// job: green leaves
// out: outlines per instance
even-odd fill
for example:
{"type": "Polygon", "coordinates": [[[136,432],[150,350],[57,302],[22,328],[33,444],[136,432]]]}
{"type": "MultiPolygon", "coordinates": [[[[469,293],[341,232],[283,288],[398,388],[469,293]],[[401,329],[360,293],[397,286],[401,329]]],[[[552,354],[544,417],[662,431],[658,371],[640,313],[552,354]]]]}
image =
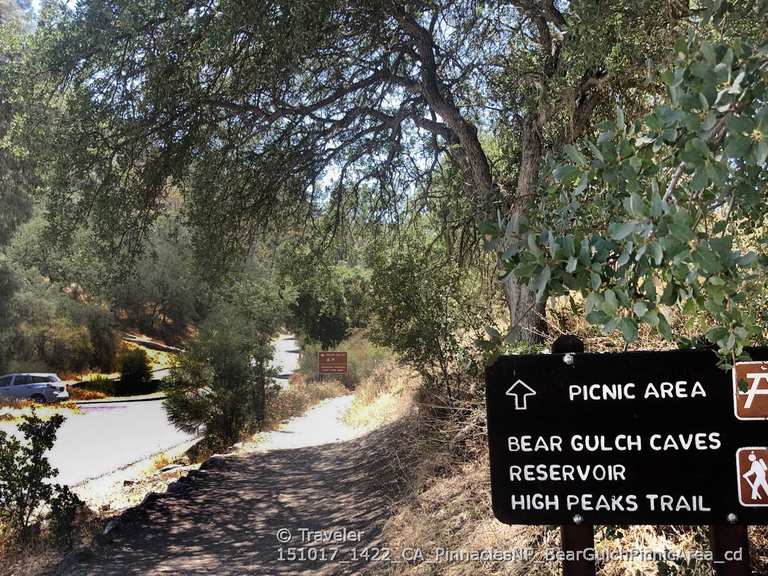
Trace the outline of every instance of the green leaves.
{"type": "Polygon", "coordinates": [[[636,224],[632,222],[627,222],[617,223],[613,222],[609,224],[608,229],[609,236],[613,239],[619,241],[626,238],[635,232],[636,228],[636,224]]]}
{"type": "Polygon", "coordinates": [[[580,152],[576,146],[572,145],[567,145],[564,149],[566,154],[573,164],[582,167],[586,166],[587,160],[585,156],[580,152]]]}
{"type": "Polygon", "coordinates": [[[626,342],[630,343],[633,342],[637,339],[638,331],[637,323],[631,318],[624,317],[619,320],[618,326],[626,342]]]}
{"type": "Polygon", "coordinates": [[[551,277],[551,270],[549,266],[545,266],[538,275],[534,281],[532,288],[535,290],[537,300],[541,300],[546,290],[551,277]]]}
{"type": "Polygon", "coordinates": [[[575,178],[579,176],[580,171],[577,167],[566,165],[561,165],[554,169],[553,175],[556,181],[561,184],[566,184],[572,182],[575,178]]]}
{"type": "Polygon", "coordinates": [[[662,263],[663,259],[663,250],[660,244],[655,241],[653,241],[648,244],[648,252],[656,266],[658,266],[662,263]]]}
{"type": "Polygon", "coordinates": [[[768,110],[761,97],[768,92],[768,52],[751,49],[745,40],[731,44],[681,40],[674,66],[662,75],[670,97],[640,121],[630,122],[619,109],[615,120],[600,123],[596,140],[564,148],[564,161],[555,171],[560,203],[543,223],[542,242],[560,247],[546,252],[538,245],[528,247],[537,264],[528,272],[540,298],[550,294],[581,293],[585,300],[587,320],[607,331],[618,330],[627,342],[636,341],[640,324],[645,324],[670,341],[683,336],[672,331],[669,313],[676,309],[686,317],[688,326],[713,325],[706,337],[725,355],[740,354],[750,338],[759,333],[752,294],[765,294],[764,280],[768,275],[768,257],[758,255],[768,243],[764,219],[768,174],[765,169],[768,152],[768,110]],[[566,253],[553,230],[559,230],[578,251],[566,253]],[[578,203],[570,200],[576,180],[578,203]]]}

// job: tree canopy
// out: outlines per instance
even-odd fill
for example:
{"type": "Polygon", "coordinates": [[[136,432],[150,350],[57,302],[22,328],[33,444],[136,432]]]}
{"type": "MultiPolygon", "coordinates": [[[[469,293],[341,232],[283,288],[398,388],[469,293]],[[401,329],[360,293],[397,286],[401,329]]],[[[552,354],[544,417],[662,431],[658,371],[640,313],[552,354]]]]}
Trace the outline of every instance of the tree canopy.
{"type": "MultiPolygon", "coordinates": [[[[429,2],[323,0],[262,2],[182,0],[111,0],[69,4],[46,3],[22,70],[35,81],[24,84],[16,101],[25,103],[12,126],[25,158],[36,158],[50,221],[62,238],[85,222],[95,231],[102,251],[110,256],[149,237],[153,221],[180,196],[195,241],[213,265],[247,249],[260,231],[328,220],[343,221],[347,212],[361,211],[367,221],[398,222],[403,212],[418,213],[440,206],[443,227],[465,229],[476,245],[481,232],[494,235],[500,263],[509,262],[503,284],[514,338],[540,338],[546,296],[583,288],[558,273],[558,265],[538,255],[539,244],[570,226],[573,237],[633,243],[630,253],[617,255],[624,265],[638,243],[619,213],[628,185],[614,181],[626,178],[651,210],[653,185],[675,180],[678,199],[662,198],[677,213],[704,197],[683,198],[688,174],[696,173],[695,186],[724,185],[739,160],[730,154],[751,136],[732,144],[690,124],[687,114],[710,114],[684,100],[659,107],[672,82],[653,73],[680,60],[680,38],[694,37],[729,46],[738,65],[737,40],[759,55],[764,39],[765,0],[680,2],[650,0],[605,3],[592,0],[440,0],[429,2]],[[690,161],[693,129],[712,152],[720,144],[729,148],[718,170],[707,164],[707,181],[690,161]],[[631,165],[638,175],[624,173],[630,146],[644,150],[633,156],[654,167],[631,165]],[[601,166],[582,159],[595,151],[584,141],[597,133],[601,166]],[[640,142],[638,119],[646,117],[653,144],[640,142]],[[563,156],[574,164],[556,170],[557,187],[548,177],[563,156]],[[575,181],[575,196],[585,196],[575,204],[566,189],[575,181]],[[532,237],[530,223],[546,232],[532,237]],[[615,157],[604,148],[617,145],[615,157]],[[614,120],[617,106],[624,119],[614,120]]],[[[734,82],[719,52],[687,73],[701,82],[734,82]]],[[[608,329],[620,327],[629,338],[642,315],[654,322],[656,308],[610,321],[595,312],[595,295],[587,303],[591,317],[608,329]]],[[[603,268],[590,270],[586,299],[604,283],[603,268]]],[[[610,259],[614,245],[590,245],[593,253],[610,259]]],[[[577,273],[579,259],[569,253],[564,274],[577,273]]],[[[704,91],[719,129],[723,113],[704,91]]]]}
{"type": "MultiPolygon", "coordinates": [[[[768,88],[768,45],[754,45],[746,41],[712,42],[693,34],[677,42],[675,63],[661,75],[667,89],[667,99],[642,118],[629,123],[620,107],[615,118],[600,124],[598,137],[567,148],[568,161],[555,169],[550,198],[556,206],[545,220],[532,225],[524,219],[513,224],[520,232],[503,256],[517,278],[528,278],[540,298],[577,292],[584,296],[588,320],[609,332],[618,328],[629,343],[637,339],[638,323],[646,323],[670,340],[675,340],[667,317],[671,308],[677,307],[692,321],[701,321],[706,340],[732,361],[742,356],[744,347],[763,334],[762,310],[755,298],[765,285],[767,272],[765,207],[768,200],[768,108],[765,98],[768,88]]],[[[499,228],[497,238],[509,236],[499,228]]]]}
{"type": "MultiPolygon", "coordinates": [[[[62,102],[57,117],[29,112],[27,119],[46,128],[26,132],[40,135],[49,166],[46,185],[59,229],[66,229],[90,216],[108,252],[144,237],[170,189],[182,189],[199,240],[216,259],[243,246],[270,223],[311,219],[320,203],[355,208],[366,194],[369,217],[391,220],[404,208],[418,209],[433,192],[437,172],[457,167],[457,191],[468,199],[473,211],[461,224],[474,229],[497,211],[517,213],[536,193],[545,155],[580,137],[617,98],[632,108],[644,105],[644,91],[638,90],[646,65],[665,58],[664,43],[692,11],[653,0],[604,4],[592,2],[443,0],[427,3],[330,0],[251,2],[122,0],[79,3],[75,9],[49,4],[43,14],[32,73],[51,82],[29,101],[37,102],[50,95],[52,85],[62,102]],[[494,165],[489,158],[486,133],[506,147],[504,161],[494,165]]],[[[512,282],[506,290],[513,319],[523,316],[531,297],[512,282]]]]}

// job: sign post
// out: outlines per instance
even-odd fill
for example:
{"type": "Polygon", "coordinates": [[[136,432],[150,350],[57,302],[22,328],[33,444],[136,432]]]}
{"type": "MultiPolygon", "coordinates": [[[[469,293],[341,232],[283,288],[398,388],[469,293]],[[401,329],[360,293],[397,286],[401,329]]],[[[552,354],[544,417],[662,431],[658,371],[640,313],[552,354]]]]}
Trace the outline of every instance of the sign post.
{"type": "Polygon", "coordinates": [[[716,525],[710,527],[710,538],[713,555],[713,562],[715,573],[719,576],[751,576],[749,557],[749,544],[747,526],[735,525],[716,525]]]}
{"type": "MultiPolygon", "coordinates": [[[[715,352],[705,350],[603,354],[567,353],[503,357],[487,370],[487,408],[493,509],[497,519],[510,524],[561,524],[564,546],[580,549],[591,548],[593,524],[700,524],[725,527],[712,529],[714,551],[746,550],[740,556],[715,565],[719,574],[735,574],[749,563],[742,525],[768,523],[768,444],[765,440],[768,424],[768,348],[748,350],[754,362],[737,364],[731,373],[718,368],[715,352]]],[[[595,570],[585,563],[581,569],[595,570]]]]}
{"type": "MultiPolygon", "coordinates": [[[[566,558],[563,562],[563,576],[596,576],[596,567],[594,559],[586,556],[587,550],[594,550],[594,525],[581,523],[579,524],[565,524],[560,527],[562,551],[566,554],[566,558]]],[[[561,336],[553,342],[552,353],[565,354],[584,353],[584,342],[574,336],[561,336]]],[[[563,360],[567,362],[572,356],[563,356],[563,360]]]]}

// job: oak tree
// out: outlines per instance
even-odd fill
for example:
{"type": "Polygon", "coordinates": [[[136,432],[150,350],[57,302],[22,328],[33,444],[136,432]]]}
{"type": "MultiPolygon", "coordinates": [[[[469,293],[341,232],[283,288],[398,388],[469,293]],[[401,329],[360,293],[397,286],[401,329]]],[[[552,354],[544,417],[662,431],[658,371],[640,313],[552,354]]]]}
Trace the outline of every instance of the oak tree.
{"type": "MultiPolygon", "coordinates": [[[[310,219],[319,203],[342,204],[366,191],[373,191],[372,215],[389,220],[403,207],[405,198],[430,197],[433,174],[449,165],[457,166],[461,192],[473,203],[473,228],[498,212],[513,217],[539,195],[545,156],[580,137],[606,103],[624,99],[641,103],[638,87],[647,61],[661,57],[661,46],[689,14],[688,6],[653,0],[617,2],[534,0],[437,0],[428,2],[325,0],[248,2],[241,0],[92,0],[70,7],[49,5],[41,21],[31,73],[56,84],[63,112],[53,120],[31,113],[27,120],[45,124],[38,141],[40,156],[50,160],[45,186],[59,231],[90,218],[109,254],[144,237],[171,187],[182,190],[200,242],[216,260],[246,244],[268,223],[310,219]],[[504,125],[511,144],[504,172],[492,165],[482,139],[499,133],[504,125]]],[[[528,286],[508,275],[505,286],[511,321],[517,338],[537,338],[541,330],[528,286]]],[[[28,99],[43,102],[49,92],[28,99]]]]}

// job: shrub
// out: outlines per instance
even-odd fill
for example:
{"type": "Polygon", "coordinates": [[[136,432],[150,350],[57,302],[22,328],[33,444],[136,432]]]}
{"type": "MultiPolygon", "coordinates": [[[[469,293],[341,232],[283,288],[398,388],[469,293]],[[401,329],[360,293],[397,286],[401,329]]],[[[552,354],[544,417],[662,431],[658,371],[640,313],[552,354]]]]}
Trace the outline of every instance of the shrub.
{"type": "Polygon", "coordinates": [[[72,297],[74,293],[69,293],[69,297],[64,298],[57,311],[58,315],[70,319],[75,325],[84,327],[87,329],[92,351],[90,362],[90,367],[97,367],[106,372],[110,372],[115,369],[117,362],[117,357],[120,341],[116,327],[116,320],[113,314],[105,305],[91,301],[83,301],[72,297]]]}
{"type": "Polygon", "coordinates": [[[254,333],[251,324],[237,312],[237,308],[226,308],[218,311],[203,324],[197,337],[192,341],[174,369],[168,386],[165,404],[170,419],[179,429],[193,433],[204,430],[208,445],[225,448],[258,428],[263,423],[265,410],[265,387],[276,372],[268,366],[272,356],[269,334],[254,333]]]}
{"type": "Polygon", "coordinates": [[[36,519],[43,506],[52,502],[55,493],[60,511],[71,505],[72,497],[65,488],[58,485],[51,485],[49,481],[58,471],[51,466],[45,454],[55,443],[57,432],[65,418],[57,413],[48,420],[42,420],[33,409],[31,414],[23,416],[23,421],[18,427],[24,438],[24,442],[0,430],[0,519],[11,532],[20,537],[27,537],[31,523],[36,519]]]}
{"type": "Polygon", "coordinates": [[[108,311],[96,306],[90,306],[87,312],[86,322],[93,351],[92,358],[93,365],[107,372],[112,371],[116,367],[119,345],[120,341],[114,326],[115,321],[113,315],[108,311]]]}
{"type": "Polygon", "coordinates": [[[430,252],[425,252],[423,246],[430,241],[428,237],[415,236],[402,239],[401,244],[391,247],[383,246],[372,254],[371,260],[377,287],[371,296],[371,305],[375,319],[371,327],[371,337],[373,341],[394,351],[402,362],[416,370],[423,376],[430,395],[444,397],[450,403],[474,392],[482,374],[482,359],[475,343],[485,335],[484,329],[496,335],[492,313],[485,301],[481,277],[463,270],[455,260],[437,246],[430,252]]]}
{"type": "Polygon", "coordinates": [[[117,389],[116,382],[103,376],[97,376],[87,381],[78,383],[69,387],[70,391],[76,390],[78,391],[100,393],[106,396],[113,396],[117,394],[117,389]]]}
{"type": "Polygon", "coordinates": [[[94,350],[87,327],[76,325],[66,318],[56,318],[40,335],[39,349],[42,360],[53,369],[68,372],[77,372],[87,369],[91,363],[94,350]]]}
{"type": "Polygon", "coordinates": [[[148,357],[145,350],[138,348],[125,350],[121,355],[119,361],[121,376],[116,388],[117,395],[125,395],[145,393],[149,391],[151,387],[150,382],[151,374],[148,357]]]}
{"type": "Polygon", "coordinates": [[[66,548],[72,547],[73,539],[73,528],[78,516],[84,510],[84,504],[77,495],[70,491],[69,486],[60,486],[56,486],[58,493],[50,500],[49,528],[58,546],[66,548]]]}
{"type": "Polygon", "coordinates": [[[103,392],[88,389],[84,387],[70,386],[68,388],[70,400],[95,400],[104,398],[108,395],[103,392]]]}
{"type": "Polygon", "coordinates": [[[296,301],[292,303],[288,327],[302,335],[307,341],[318,344],[325,349],[333,348],[348,338],[352,329],[367,326],[369,314],[368,299],[371,286],[369,272],[364,268],[343,263],[333,264],[326,262],[317,262],[315,254],[311,252],[298,255],[292,253],[288,261],[288,275],[296,285],[298,292],[296,301]]]}

